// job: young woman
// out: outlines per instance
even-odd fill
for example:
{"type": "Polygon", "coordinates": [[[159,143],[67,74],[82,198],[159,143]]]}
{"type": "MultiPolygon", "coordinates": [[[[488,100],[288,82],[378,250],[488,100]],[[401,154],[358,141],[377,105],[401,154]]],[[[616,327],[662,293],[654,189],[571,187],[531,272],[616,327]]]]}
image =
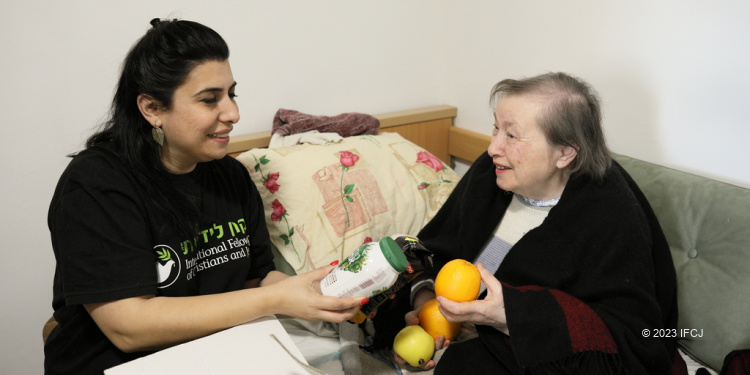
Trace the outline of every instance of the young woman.
{"type": "Polygon", "coordinates": [[[201,337],[272,313],[308,319],[343,322],[353,315],[362,301],[358,298],[335,298],[320,295],[313,286],[333,268],[329,266],[291,278],[275,270],[260,197],[244,166],[226,154],[229,134],[239,118],[234,78],[228,61],[229,51],[225,41],[212,29],[191,21],[154,19],[148,32],[132,47],[125,60],[107,123],[87,141],[86,149],[75,155],[60,179],[49,209],[48,223],[57,264],[54,280],[53,313],[58,324],[45,343],[45,370],[47,374],[101,374],[103,370],[160,349],[201,337]]]}

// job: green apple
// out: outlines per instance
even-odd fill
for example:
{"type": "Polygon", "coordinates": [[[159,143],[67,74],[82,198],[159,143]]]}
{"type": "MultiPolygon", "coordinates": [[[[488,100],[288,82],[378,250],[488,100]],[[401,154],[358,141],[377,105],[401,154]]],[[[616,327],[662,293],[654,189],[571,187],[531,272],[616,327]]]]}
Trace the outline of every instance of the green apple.
{"type": "Polygon", "coordinates": [[[429,334],[419,325],[409,325],[401,330],[396,336],[394,340],[393,347],[394,352],[414,367],[418,367],[428,362],[433,357],[435,345],[433,337],[429,334]]]}

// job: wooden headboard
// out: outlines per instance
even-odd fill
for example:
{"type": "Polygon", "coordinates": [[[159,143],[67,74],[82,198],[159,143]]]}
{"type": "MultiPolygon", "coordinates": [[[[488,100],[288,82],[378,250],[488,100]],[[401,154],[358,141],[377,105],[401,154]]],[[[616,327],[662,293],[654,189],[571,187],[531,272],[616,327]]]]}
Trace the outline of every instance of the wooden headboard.
{"type": "MultiPolygon", "coordinates": [[[[395,132],[414,143],[422,147],[451,166],[452,159],[455,158],[470,162],[476,159],[480,154],[486,150],[489,143],[489,136],[453,126],[457,111],[456,107],[448,105],[439,105],[373,115],[380,121],[380,132],[395,132]]],[[[236,136],[232,136],[228,148],[230,155],[235,156],[249,149],[267,147],[271,137],[271,130],[261,132],[236,136]]]]}

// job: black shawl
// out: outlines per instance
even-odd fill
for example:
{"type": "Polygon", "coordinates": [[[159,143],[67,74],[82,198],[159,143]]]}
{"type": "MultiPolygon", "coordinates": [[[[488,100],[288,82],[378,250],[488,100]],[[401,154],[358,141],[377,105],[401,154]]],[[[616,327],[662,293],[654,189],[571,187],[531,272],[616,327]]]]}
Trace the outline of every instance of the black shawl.
{"type": "MultiPolygon", "coordinates": [[[[602,184],[574,174],[568,182],[560,200],[540,226],[526,234],[510,251],[495,274],[502,284],[510,337],[490,327],[478,327],[481,340],[497,358],[508,366],[539,372],[561,373],[563,368],[581,373],[584,368],[597,368],[596,372],[647,374],[668,372],[676,347],[674,338],[654,338],[657,329],[675,329],[677,321],[676,279],[670,251],[657,219],[642,192],[620,165],[613,161],[602,184]],[[506,363],[511,357],[516,363],[506,363]]],[[[512,197],[512,193],[502,191],[496,184],[495,168],[488,154],[484,153],[472,166],[435,217],[417,236],[435,254],[436,270],[450,259],[460,258],[473,261],[496,229],[512,197]]]]}

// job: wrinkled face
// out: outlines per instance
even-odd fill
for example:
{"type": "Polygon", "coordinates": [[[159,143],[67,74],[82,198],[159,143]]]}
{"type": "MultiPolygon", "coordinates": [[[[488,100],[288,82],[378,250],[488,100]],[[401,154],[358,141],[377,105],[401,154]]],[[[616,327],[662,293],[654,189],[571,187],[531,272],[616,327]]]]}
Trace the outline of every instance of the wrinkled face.
{"type": "Polygon", "coordinates": [[[235,81],[228,61],[207,61],[195,67],[188,76],[185,82],[174,91],[172,107],[167,110],[160,110],[158,116],[165,139],[161,152],[161,159],[167,169],[174,173],[186,173],[192,171],[198,163],[222,158],[226,155],[230,132],[239,118],[239,111],[235,99],[235,81]]]}
{"type": "Polygon", "coordinates": [[[541,107],[537,97],[526,95],[503,96],[497,103],[493,132],[488,152],[492,158],[495,168],[497,186],[504,190],[513,192],[535,200],[547,200],[561,196],[569,175],[562,169],[569,164],[563,154],[564,147],[549,145],[536,120],[541,107]]]}

